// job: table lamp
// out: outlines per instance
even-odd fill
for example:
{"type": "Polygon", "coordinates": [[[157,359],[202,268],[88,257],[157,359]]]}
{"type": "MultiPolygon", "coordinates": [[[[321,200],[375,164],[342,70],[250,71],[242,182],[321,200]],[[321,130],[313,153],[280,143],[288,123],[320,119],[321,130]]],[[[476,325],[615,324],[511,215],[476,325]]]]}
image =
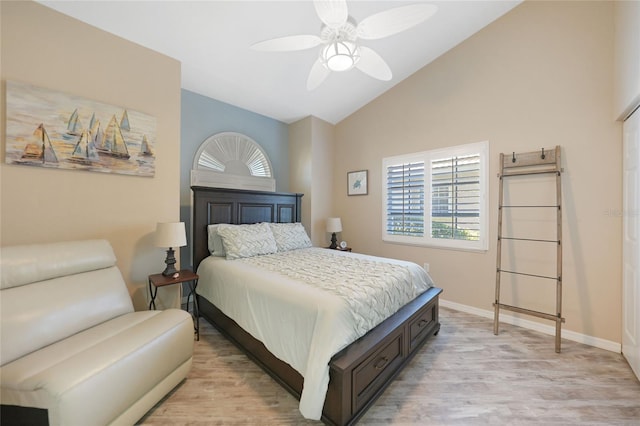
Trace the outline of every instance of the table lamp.
{"type": "Polygon", "coordinates": [[[337,249],[337,244],[336,233],[342,231],[342,226],[340,218],[328,218],[326,225],[326,232],[332,233],[331,244],[329,248],[333,249],[337,249]]]}
{"type": "Polygon", "coordinates": [[[176,273],[175,265],[176,261],[173,248],[178,247],[186,246],[186,234],[184,222],[171,222],[169,223],[157,223],[156,232],[156,246],[168,248],[166,259],[165,258],[166,267],[162,274],[165,276],[170,276],[176,273]]]}

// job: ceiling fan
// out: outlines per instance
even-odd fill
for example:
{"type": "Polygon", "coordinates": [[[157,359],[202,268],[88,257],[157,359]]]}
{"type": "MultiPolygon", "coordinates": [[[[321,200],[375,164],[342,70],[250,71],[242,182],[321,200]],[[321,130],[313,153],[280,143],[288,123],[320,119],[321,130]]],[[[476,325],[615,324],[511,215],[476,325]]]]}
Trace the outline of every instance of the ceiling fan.
{"type": "Polygon", "coordinates": [[[382,57],[372,49],[360,44],[358,40],[371,40],[384,38],[408,29],[424,21],[437,12],[437,6],[425,3],[420,3],[397,7],[369,16],[358,23],[349,15],[346,0],[314,0],[315,9],[323,24],[319,35],[298,35],[281,37],[256,43],[251,46],[255,50],[274,52],[303,50],[322,45],[319,56],[312,67],[307,82],[307,90],[314,90],[324,81],[331,71],[344,71],[355,68],[376,79],[387,81],[392,78],[392,71],[382,57]]]}

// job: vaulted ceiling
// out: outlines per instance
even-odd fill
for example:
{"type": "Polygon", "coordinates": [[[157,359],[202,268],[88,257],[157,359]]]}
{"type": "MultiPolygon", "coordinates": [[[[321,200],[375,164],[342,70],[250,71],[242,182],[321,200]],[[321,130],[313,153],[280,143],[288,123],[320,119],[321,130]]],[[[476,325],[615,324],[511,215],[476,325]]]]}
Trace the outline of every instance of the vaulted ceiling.
{"type": "MultiPolygon", "coordinates": [[[[293,52],[262,52],[249,48],[254,43],[272,38],[301,34],[319,35],[322,24],[311,1],[125,1],[39,1],[44,5],[96,27],[176,59],[182,63],[182,88],[227,103],[288,123],[312,115],[334,124],[340,121],[475,33],[519,4],[522,0],[428,1],[438,7],[436,14],[424,22],[410,29],[380,40],[363,40],[362,44],[376,51],[388,64],[393,74],[391,81],[379,81],[355,69],[333,73],[315,90],[309,91],[306,86],[308,75],[319,54],[319,47],[293,52]]],[[[353,0],[347,2],[349,14],[357,23],[375,13],[422,1],[373,1],[353,0]]]]}

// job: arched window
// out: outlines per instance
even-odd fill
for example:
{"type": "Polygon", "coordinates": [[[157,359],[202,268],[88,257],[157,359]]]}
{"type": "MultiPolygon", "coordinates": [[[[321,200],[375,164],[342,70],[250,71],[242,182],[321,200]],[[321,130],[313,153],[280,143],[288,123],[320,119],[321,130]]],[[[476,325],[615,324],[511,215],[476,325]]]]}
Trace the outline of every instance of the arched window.
{"type": "Polygon", "coordinates": [[[233,132],[223,132],[208,137],[201,145],[195,155],[191,175],[191,185],[230,188],[275,191],[275,179],[273,179],[271,162],[261,146],[248,136],[233,132]]]}

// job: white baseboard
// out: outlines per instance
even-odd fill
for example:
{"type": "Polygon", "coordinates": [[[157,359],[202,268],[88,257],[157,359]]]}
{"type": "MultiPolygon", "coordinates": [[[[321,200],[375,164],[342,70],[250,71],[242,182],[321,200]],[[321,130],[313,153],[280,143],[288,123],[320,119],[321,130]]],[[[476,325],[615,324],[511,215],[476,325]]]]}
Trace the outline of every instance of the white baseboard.
{"type": "MultiPolygon", "coordinates": [[[[617,353],[621,353],[621,343],[619,343],[563,329],[562,332],[562,338],[617,353]]],[[[555,327],[516,317],[500,312],[500,322],[502,322],[541,332],[550,335],[555,336],[555,327]]],[[[441,299],[439,304],[444,307],[475,315],[494,320],[494,312],[441,299]]]]}

